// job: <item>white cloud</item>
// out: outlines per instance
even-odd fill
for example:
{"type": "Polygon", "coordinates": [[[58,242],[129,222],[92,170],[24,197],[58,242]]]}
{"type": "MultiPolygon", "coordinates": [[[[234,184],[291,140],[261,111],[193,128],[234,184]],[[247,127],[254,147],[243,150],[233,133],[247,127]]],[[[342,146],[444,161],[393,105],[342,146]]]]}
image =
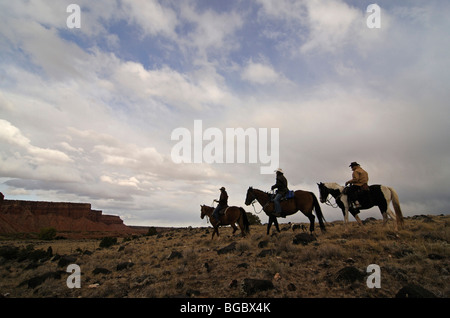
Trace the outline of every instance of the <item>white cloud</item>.
{"type": "Polygon", "coordinates": [[[258,84],[268,84],[275,83],[280,81],[287,82],[284,76],[275,71],[272,66],[262,63],[257,63],[250,61],[246,66],[242,72],[242,78],[247,81],[258,84]]]}
{"type": "Polygon", "coordinates": [[[204,58],[210,50],[214,50],[215,53],[220,52],[223,54],[228,52],[233,49],[236,49],[239,44],[234,37],[235,32],[243,26],[244,22],[243,18],[238,12],[227,12],[219,13],[209,9],[206,9],[201,12],[196,10],[195,6],[195,2],[184,2],[181,6],[181,10],[180,17],[193,25],[192,30],[187,31],[187,37],[178,39],[182,47],[193,48],[199,56],[200,60],[204,58]]]}
{"type": "Polygon", "coordinates": [[[127,19],[131,22],[137,23],[143,31],[145,35],[155,36],[161,34],[170,38],[176,38],[175,28],[177,27],[178,23],[176,13],[171,9],[164,6],[157,0],[122,0],[123,12],[127,19]]]}
{"type": "Polygon", "coordinates": [[[52,164],[73,162],[73,160],[66,154],[60,151],[52,149],[46,148],[42,148],[32,145],[29,139],[22,135],[19,129],[6,120],[0,119],[0,140],[12,146],[25,151],[25,153],[30,155],[30,161],[37,163],[54,163],[52,164]]]}
{"type": "Polygon", "coordinates": [[[365,27],[365,22],[362,11],[348,5],[340,0],[332,0],[320,1],[314,0],[305,2],[308,12],[308,19],[309,35],[305,44],[303,44],[301,50],[304,52],[310,52],[318,49],[323,51],[332,52],[347,45],[349,40],[353,39],[355,34],[355,30],[360,29],[365,27]]]}

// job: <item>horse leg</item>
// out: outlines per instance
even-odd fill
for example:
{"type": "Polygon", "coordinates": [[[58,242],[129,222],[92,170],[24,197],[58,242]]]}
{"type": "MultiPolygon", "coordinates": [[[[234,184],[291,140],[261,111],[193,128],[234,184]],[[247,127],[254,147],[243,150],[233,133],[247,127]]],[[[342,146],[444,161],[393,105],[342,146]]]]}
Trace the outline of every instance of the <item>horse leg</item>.
{"type": "Polygon", "coordinates": [[[247,236],[245,235],[245,231],[244,227],[242,223],[243,223],[241,219],[238,223],[239,227],[240,228],[242,237],[243,237],[247,236]]]}
{"type": "Polygon", "coordinates": [[[273,218],[274,218],[273,216],[269,216],[269,218],[267,228],[267,233],[265,234],[269,235],[270,231],[270,228],[273,222],[273,218]]]}
{"type": "Polygon", "coordinates": [[[313,234],[314,232],[315,221],[315,217],[312,213],[312,211],[307,217],[309,218],[310,222],[310,234],[313,234]]]}
{"type": "Polygon", "coordinates": [[[277,230],[277,232],[281,233],[280,232],[279,225],[276,217],[274,217],[274,223],[277,230]]]}
{"type": "Polygon", "coordinates": [[[361,220],[362,219],[360,219],[358,214],[357,214],[354,216],[356,220],[360,226],[363,226],[363,224],[361,220]]]}
{"type": "Polygon", "coordinates": [[[214,226],[214,230],[212,235],[212,239],[213,239],[215,234],[217,233],[218,238],[219,236],[218,227],[220,226],[214,226]]]}
{"type": "Polygon", "coordinates": [[[236,227],[235,223],[232,223],[230,224],[233,229],[232,235],[233,234],[237,231],[237,227],[236,227]]]}

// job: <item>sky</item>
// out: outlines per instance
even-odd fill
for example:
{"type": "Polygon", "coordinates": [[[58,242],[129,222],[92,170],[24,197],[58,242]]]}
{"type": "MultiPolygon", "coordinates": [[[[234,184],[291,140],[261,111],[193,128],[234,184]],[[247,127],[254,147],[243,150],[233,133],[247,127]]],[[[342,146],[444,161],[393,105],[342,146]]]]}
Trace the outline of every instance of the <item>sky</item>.
{"type": "MultiPolygon", "coordinates": [[[[367,21],[374,21],[373,11],[365,12],[372,1],[317,0],[95,0],[17,0],[0,2],[0,188],[6,199],[91,203],[93,209],[120,216],[126,225],[165,226],[206,226],[208,221],[200,219],[200,204],[212,205],[223,185],[228,191],[230,205],[244,206],[247,212],[260,212],[261,205],[245,206],[245,195],[249,186],[266,191],[275,183],[275,173],[260,173],[263,166],[273,169],[260,153],[272,154],[272,163],[283,169],[291,190],[313,191],[319,197],[317,182],[336,182],[342,185],[351,177],[350,162],[357,161],[369,174],[369,184],[384,184],[397,190],[404,216],[419,214],[448,214],[450,210],[450,143],[449,139],[450,53],[450,2],[437,0],[423,1],[379,1],[379,28],[370,28],[367,21]],[[257,144],[245,143],[245,160],[225,160],[231,149],[225,148],[227,129],[256,130],[257,144]],[[181,141],[191,142],[192,160],[178,163],[172,154],[181,141]],[[223,161],[193,160],[195,151],[223,157],[223,161]],[[74,10],[67,10],[70,3],[80,5],[79,21],[74,10]],[[174,131],[186,133],[174,139],[174,131]],[[256,160],[250,161],[250,153],[256,154],[256,160]]],[[[342,220],[342,212],[322,204],[326,221],[342,220]]],[[[279,220],[285,222],[309,222],[302,213],[279,220]]],[[[361,212],[361,217],[381,217],[378,208],[361,212]]],[[[258,214],[262,222],[267,222],[267,215],[258,214]]]]}

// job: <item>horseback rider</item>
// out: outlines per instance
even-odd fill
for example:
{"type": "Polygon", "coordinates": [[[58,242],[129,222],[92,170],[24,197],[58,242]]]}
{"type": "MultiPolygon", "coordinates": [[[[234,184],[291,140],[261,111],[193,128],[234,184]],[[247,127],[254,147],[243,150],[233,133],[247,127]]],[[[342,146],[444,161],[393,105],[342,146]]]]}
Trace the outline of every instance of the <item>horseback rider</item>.
{"type": "Polygon", "coordinates": [[[348,196],[348,200],[350,204],[353,203],[353,208],[357,209],[361,207],[361,206],[357,199],[357,193],[361,190],[368,190],[368,184],[369,177],[367,172],[363,169],[361,167],[357,162],[352,162],[349,167],[351,167],[352,171],[352,179],[348,180],[345,184],[345,186],[350,185],[345,192],[348,196]]]}
{"type": "Polygon", "coordinates": [[[213,217],[215,218],[217,222],[217,226],[219,226],[220,225],[219,212],[227,207],[228,207],[228,195],[226,191],[225,187],[221,187],[220,190],[221,192],[219,200],[214,200],[214,202],[218,202],[218,204],[213,213],[213,217]]]}
{"type": "Polygon", "coordinates": [[[275,211],[274,215],[276,216],[287,217],[284,215],[282,215],[281,206],[280,202],[282,198],[284,198],[288,192],[289,191],[288,186],[288,182],[286,178],[285,179],[283,171],[281,168],[277,168],[279,169],[275,170],[276,174],[276,184],[271,187],[271,190],[277,189],[277,192],[273,200],[274,202],[275,207],[275,211]]]}

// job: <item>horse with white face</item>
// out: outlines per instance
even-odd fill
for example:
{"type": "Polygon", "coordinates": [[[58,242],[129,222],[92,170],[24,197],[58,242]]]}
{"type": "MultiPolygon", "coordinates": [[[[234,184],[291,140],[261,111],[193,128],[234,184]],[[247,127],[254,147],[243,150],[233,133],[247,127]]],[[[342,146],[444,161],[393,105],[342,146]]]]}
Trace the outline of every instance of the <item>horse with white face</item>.
{"type": "Polygon", "coordinates": [[[347,196],[344,192],[344,187],[336,183],[321,183],[323,182],[317,184],[319,188],[321,203],[325,203],[332,206],[328,198],[331,195],[335,200],[337,205],[342,211],[344,215],[344,224],[348,223],[348,211],[353,215],[360,225],[362,225],[362,223],[358,216],[360,209],[363,210],[378,206],[383,217],[384,225],[388,220],[388,215],[394,220],[396,220],[393,227],[397,230],[402,227],[404,222],[402,212],[400,206],[398,195],[393,188],[381,185],[373,185],[369,187],[369,195],[367,195],[365,200],[361,200],[360,202],[362,206],[359,208],[350,208],[347,196]],[[391,202],[393,204],[395,215],[389,207],[391,202]]]}

